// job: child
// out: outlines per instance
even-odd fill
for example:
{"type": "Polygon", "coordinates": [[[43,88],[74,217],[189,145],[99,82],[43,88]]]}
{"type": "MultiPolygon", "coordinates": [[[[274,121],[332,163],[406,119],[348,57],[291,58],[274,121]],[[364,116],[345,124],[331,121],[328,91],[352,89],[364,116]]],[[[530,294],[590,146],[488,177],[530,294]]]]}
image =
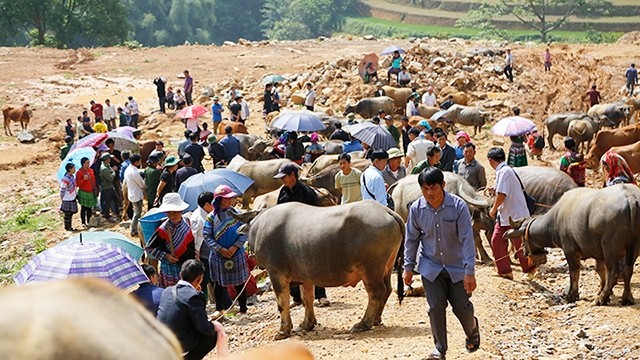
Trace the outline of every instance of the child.
{"type": "Polygon", "coordinates": [[[544,67],[544,71],[546,72],[550,71],[551,65],[551,58],[550,49],[548,48],[547,47],[545,51],[543,54],[544,67]]]}
{"type": "Polygon", "coordinates": [[[76,170],[74,163],[67,163],[65,166],[66,173],[60,182],[61,187],[60,190],[61,201],[60,211],[64,213],[64,222],[65,230],[70,231],[76,231],[72,226],[72,218],[73,214],[77,213],[77,208],[76,195],[77,197],[76,181],[74,175],[76,170]]]}

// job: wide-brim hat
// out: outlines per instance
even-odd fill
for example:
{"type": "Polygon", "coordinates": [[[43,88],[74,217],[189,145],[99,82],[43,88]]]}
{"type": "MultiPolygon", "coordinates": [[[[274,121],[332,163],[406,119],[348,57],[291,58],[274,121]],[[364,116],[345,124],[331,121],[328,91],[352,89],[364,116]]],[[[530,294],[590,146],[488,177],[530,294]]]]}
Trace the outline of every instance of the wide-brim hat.
{"type": "Polygon", "coordinates": [[[391,159],[397,158],[399,157],[403,157],[404,155],[402,151],[400,149],[393,147],[394,148],[389,148],[387,151],[390,160],[391,159]]]}
{"type": "Polygon", "coordinates": [[[109,153],[105,153],[100,156],[100,160],[104,160],[114,158],[112,157],[114,156],[109,153]]]}
{"type": "Polygon", "coordinates": [[[240,194],[236,193],[230,186],[223,184],[217,187],[214,191],[214,199],[221,197],[222,198],[234,198],[240,196],[240,194]]]}
{"type": "Polygon", "coordinates": [[[182,200],[179,193],[171,192],[173,193],[168,193],[163,197],[161,206],[158,209],[158,211],[163,212],[182,212],[188,208],[190,205],[182,200]]]}
{"type": "Polygon", "coordinates": [[[165,167],[173,166],[178,164],[180,160],[175,156],[171,155],[173,156],[168,156],[165,161],[165,167]]]}

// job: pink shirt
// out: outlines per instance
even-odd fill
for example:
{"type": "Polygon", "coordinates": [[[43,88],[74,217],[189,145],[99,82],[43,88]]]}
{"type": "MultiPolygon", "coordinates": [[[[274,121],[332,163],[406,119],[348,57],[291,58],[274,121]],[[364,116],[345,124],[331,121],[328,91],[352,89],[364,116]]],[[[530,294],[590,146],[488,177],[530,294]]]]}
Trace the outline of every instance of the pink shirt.
{"type": "Polygon", "coordinates": [[[550,63],[551,61],[551,56],[550,52],[544,52],[543,55],[544,62],[546,62],[550,63]]]}

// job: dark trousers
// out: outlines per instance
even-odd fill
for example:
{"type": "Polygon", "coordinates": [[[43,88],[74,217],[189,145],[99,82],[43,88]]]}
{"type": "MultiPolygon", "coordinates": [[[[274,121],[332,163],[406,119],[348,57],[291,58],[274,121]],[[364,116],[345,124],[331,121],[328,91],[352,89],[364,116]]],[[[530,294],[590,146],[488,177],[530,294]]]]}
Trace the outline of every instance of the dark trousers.
{"type": "Polygon", "coordinates": [[[314,109],[314,106],[312,105],[310,106],[306,106],[307,110],[312,111],[313,113],[314,109]]]}
{"type": "Polygon", "coordinates": [[[131,124],[129,125],[137,129],[138,125],[139,114],[133,114],[135,115],[131,115],[130,123],[131,124]]]}
{"type": "Polygon", "coordinates": [[[64,224],[65,230],[71,230],[72,228],[72,218],[74,213],[68,212],[64,212],[64,224]]]}
{"type": "Polygon", "coordinates": [[[185,98],[187,106],[193,105],[192,96],[192,92],[185,92],[185,98]]]}
{"type": "Polygon", "coordinates": [[[513,75],[512,66],[508,65],[506,65],[504,69],[504,73],[507,78],[509,79],[509,81],[513,82],[513,75]]]}
{"type": "Polygon", "coordinates": [[[448,272],[444,270],[431,282],[422,276],[423,283],[429,308],[428,312],[430,320],[430,325],[436,349],[444,355],[448,348],[446,322],[446,308],[450,302],[453,312],[460,322],[467,337],[470,337],[475,326],[474,312],[474,308],[464,288],[463,281],[453,283],[448,272]]]}
{"type": "Polygon", "coordinates": [[[205,303],[209,303],[208,284],[211,282],[209,272],[209,262],[208,258],[202,258],[202,256],[199,260],[201,261],[204,266],[205,270],[203,279],[201,283],[202,292],[204,293],[205,299],[205,303]]]}
{"type": "Polygon", "coordinates": [[[190,349],[183,349],[188,350],[188,354],[184,356],[184,360],[198,360],[202,359],[210,352],[215,348],[217,339],[216,336],[209,336],[199,335],[198,339],[197,344],[194,348],[190,349]]]}
{"type": "MultiPolygon", "coordinates": [[[[220,311],[228,309],[232,306],[232,300],[229,295],[225,287],[215,282],[214,287],[214,296],[216,303],[216,310],[220,311]]],[[[241,295],[238,297],[238,301],[240,308],[240,312],[247,312],[247,303],[246,288],[244,291],[243,288],[244,284],[235,286],[236,292],[241,295]]]]}
{"type": "Polygon", "coordinates": [[[114,215],[118,216],[119,212],[117,201],[117,194],[115,188],[109,189],[102,189],[100,194],[102,215],[106,218],[110,217],[110,210],[113,211],[114,215]]]}
{"type": "Polygon", "coordinates": [[[159,98],[160,112],[165,113],[165,106],[166,100],[165,96],[162,96],[160,97],[159,98]]]}
{"type": "Polygon", "coordinates": [[[91,207],[87,207],[81,206],[81,218],[82,224],[84,224],[88,225],[92,214],[92,209],[91,207]]]}
{"type": "MultiPolygon", "coordinates": [[[[300,290],[300,286],[296,285],[292,285],[291,287],[290,285],[290,293],[293,298],[294,303],[295,302],[302,302],[301,294],[300,290]]],[[[323,287],[314,286],[314,296],[316,300],[322,298],[326,298],[326,289],[323,287]]]]}

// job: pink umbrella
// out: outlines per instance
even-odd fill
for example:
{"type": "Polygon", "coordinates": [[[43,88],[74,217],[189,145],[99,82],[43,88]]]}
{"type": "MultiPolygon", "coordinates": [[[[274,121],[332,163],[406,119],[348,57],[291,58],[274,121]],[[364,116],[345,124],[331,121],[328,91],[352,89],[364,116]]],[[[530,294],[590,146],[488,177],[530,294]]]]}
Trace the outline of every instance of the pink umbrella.
{"type": "Polygon", "coordinates": [[[208,113],[208,109],[200,105],[192,105],[183,109],[178,113],[178,117],[185,119],[186,118],[196,118],[204,114],[208,113]]]}
{"type": "Polygon", "coordinates": [[[129,126],[122,126],[115,129],[115,131],[119,134],[124,135],[132,139],[133,139],[133,133],[136,129],[136,128],[129,126]]]}
{"type": "Polygon", "coordinates": [[[491,131],[495,134],[501,136],[517,136],[525,134],[529,132],[534,128],[535,128],[535,124],[531,120],[524,118],[520,116],[513,116],[504,118],[499,121],[492,127],[491,131]]]}
{"type": "Polygon", "coordinates": [[[102,143],[108,138],[108,134],[104,133],[92,133],[78,140],[69,150],[73,150],[77,148],[88,147],[97,147],[102,143]]]}

